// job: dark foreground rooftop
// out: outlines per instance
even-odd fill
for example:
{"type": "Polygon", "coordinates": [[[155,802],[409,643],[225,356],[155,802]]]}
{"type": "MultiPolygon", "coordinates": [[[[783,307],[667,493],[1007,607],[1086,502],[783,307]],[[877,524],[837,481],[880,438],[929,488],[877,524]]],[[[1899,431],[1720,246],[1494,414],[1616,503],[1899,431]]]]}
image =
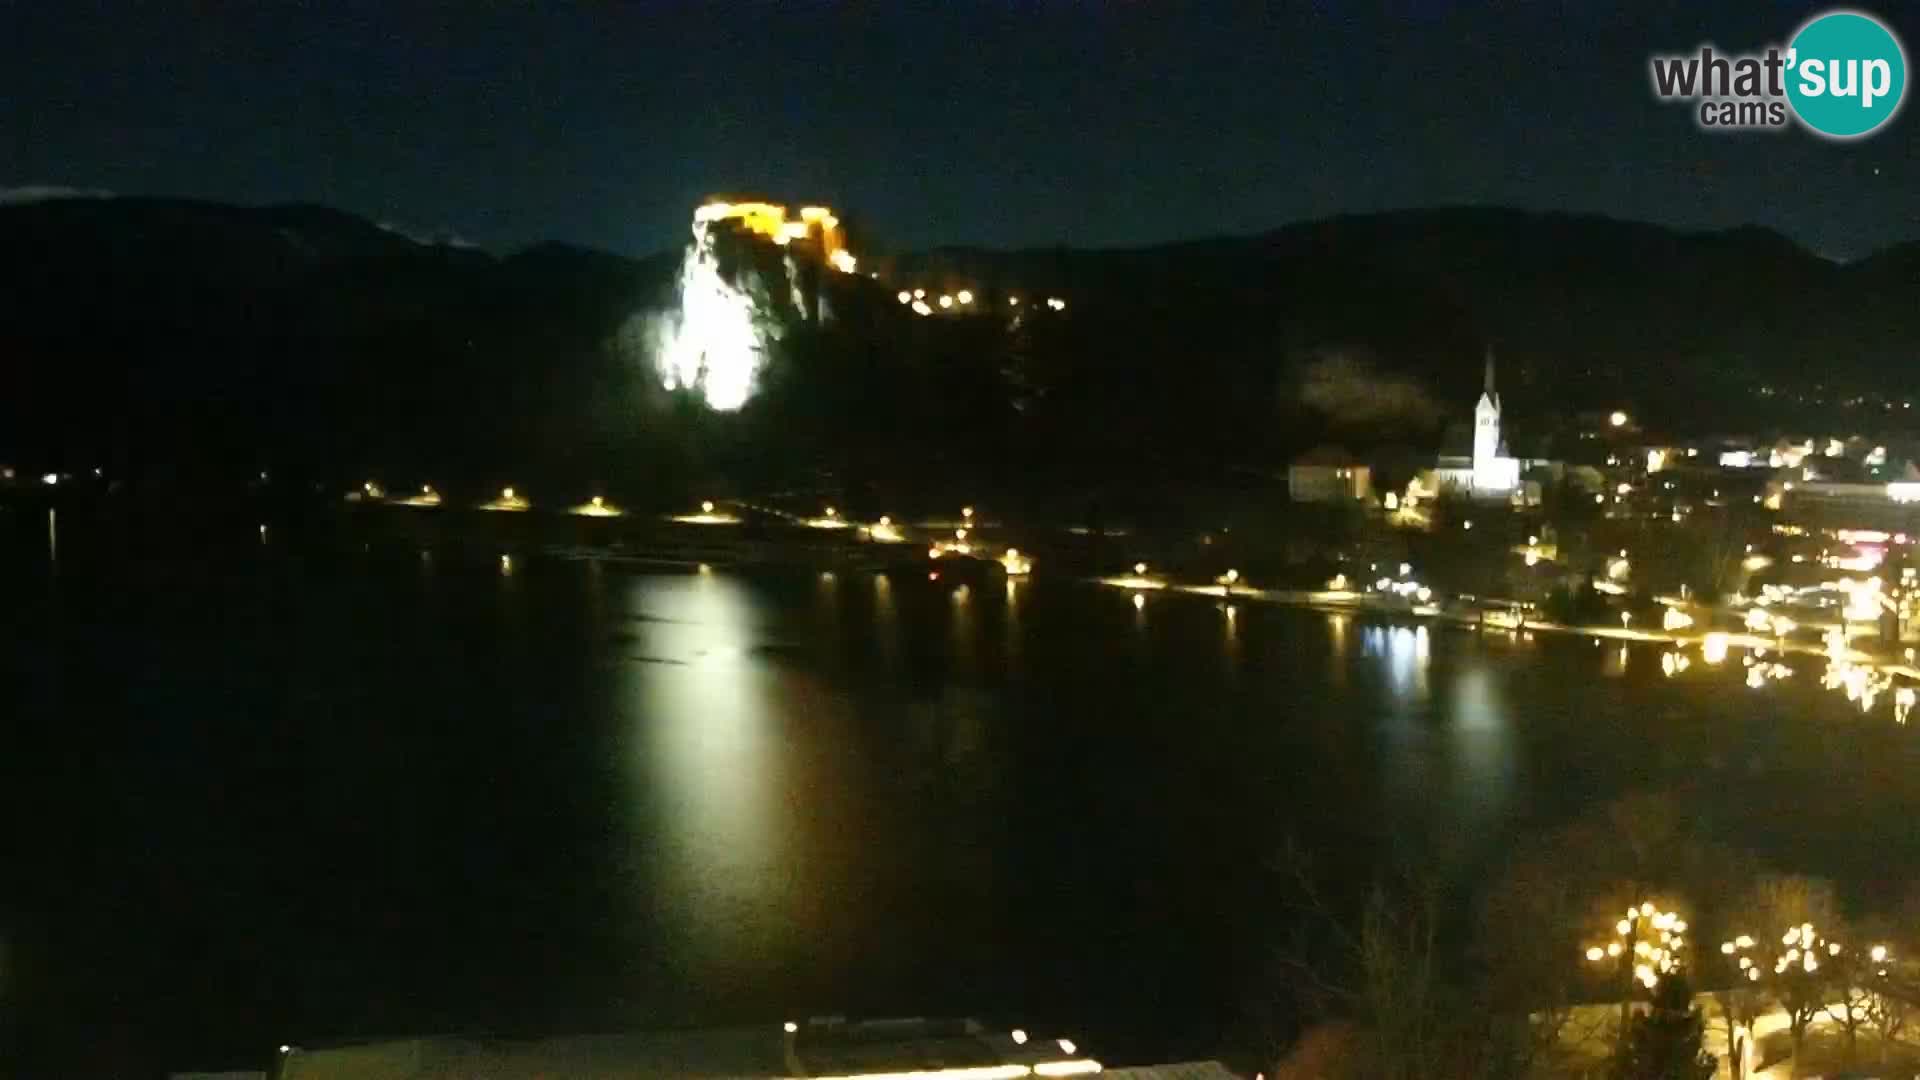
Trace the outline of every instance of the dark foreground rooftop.
{"type": "Polygon", "coordinates": [[[1108,1071],[1068,1038],[987,1029],[976,1021],[920,1018],[855,1022],[827,1018],[764,1027],[525,1038],[441,1036],[312,1047],[285,1046],[271,1070],[257,1075],[285,1080],[430,1080],[485,1076],[492,1080],[530,1080],[562,1076],[582,1080],[648,1077],[748,1078],[926,1078],[930,1080],[1017,1080],[1024,1077],[1063,1077],[1097,1074],[1145,1080],[1218,1080],[1233,1075],[1215,1062],[1202,1062],[1108,1071]]]}

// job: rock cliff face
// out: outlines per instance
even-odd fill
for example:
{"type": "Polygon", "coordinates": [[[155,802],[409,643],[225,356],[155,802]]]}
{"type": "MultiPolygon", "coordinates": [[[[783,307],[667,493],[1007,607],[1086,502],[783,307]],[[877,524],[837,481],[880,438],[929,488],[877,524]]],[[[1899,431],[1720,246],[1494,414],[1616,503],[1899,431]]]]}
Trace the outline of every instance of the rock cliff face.
{"type": "Polygon", "coordinates": [[[828,260],[852,261],[836,244],[837,224],[830,215],[786,222],[783,207],[714,203],[697,210],[668,308],[652,314],[652,351],[663,382],[670,389],[697,389],[710,407],[724,412],[739,409],[753,394],[770,347],[793,323],[827,317],[818,280],[828,260]]]}

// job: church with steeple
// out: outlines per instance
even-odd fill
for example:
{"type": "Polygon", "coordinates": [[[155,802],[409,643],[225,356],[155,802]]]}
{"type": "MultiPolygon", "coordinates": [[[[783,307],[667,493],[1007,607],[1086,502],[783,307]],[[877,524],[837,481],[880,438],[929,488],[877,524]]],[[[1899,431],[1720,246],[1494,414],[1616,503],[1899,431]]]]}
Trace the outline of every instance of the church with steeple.
{"type": "Polygon", "coordinates": [[[1451,432],[1436,465],[1434,476],[1440,490],[1479,499],[1510,499],[1519,487],[1520,462],[1510,454],[1502,433],[1502,406],[1495,384],[1494,355],[1489,347],[1485,360],[1484,387],[1474,412],[1470,455],[1461,453],[1464,441],[1451,432]]]}

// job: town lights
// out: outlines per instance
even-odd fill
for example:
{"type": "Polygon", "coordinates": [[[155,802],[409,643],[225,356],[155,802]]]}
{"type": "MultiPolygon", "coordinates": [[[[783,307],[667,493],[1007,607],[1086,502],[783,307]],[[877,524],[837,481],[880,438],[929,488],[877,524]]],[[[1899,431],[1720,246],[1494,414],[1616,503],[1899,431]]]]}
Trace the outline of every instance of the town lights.
{"type": "Polygon", "coordinates": [[[702,513],[711,514],[714,509],[714,503],[710,500],[703,500],[701,504],[701,509],[702,513]]]}
{"type": "Polygon", "coordinates": [[[1146,562],[1135,562],[1133,569],[1136,576],[1144,576],[1148,568],[1146,562]]]}
{"type": "Polygon", "coordinates": [[[1625,412],[1616,410],[1611,413],[1609,417],[1609,422],[1611,426],[1616,428],[1623,427],[1628,423],[1629,418],[1625,412]]]}
{"type": "Polygon", "coordinates": [[[572,508],[570,512],[576,515],[590,517],[617,517],[622,516],[622,511],[607,503],[603,496],[596,495],[590,498],[588,502],[572,508]]]}
{"type": "Polygon", "coordinates": [[[971,305],[974,300],[974,295],[970,290],[962,289],[956,295],[958,303],[962,305],[971,305]]]}
{"type": "Polygon", "coordinates": [[[1729,636],[1724,632],[1715,631],[1707,634],[1703,640],[1702,647],[1702,658],[1708,665],[1717,665],[1725,661],[1729,646],[1729,636]]]}
{"type": "Polygon", "coordinates": [[[502,489],[496,498],[480,505],[480,509],[490,511],[506,511],[521,512],[529,509],[530,505],[523,495],[511,486],[502,489]]]}
{"type": "Polygon", "coordinates": [[[909,291],[903,290],[896,294],[897,301],[903,305],[909,304],[913,298],[912,294],[909,291]]]}

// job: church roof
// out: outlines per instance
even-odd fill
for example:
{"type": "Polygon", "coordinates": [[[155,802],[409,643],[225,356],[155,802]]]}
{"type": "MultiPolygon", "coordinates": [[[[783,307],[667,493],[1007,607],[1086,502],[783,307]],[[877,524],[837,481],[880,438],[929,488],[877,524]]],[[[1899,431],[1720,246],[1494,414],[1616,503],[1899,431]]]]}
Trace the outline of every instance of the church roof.
{"type": "Polygon", "coordinates": [[[1292,464],[1299,465],[1344,466],[1361,464],[1361,462],[1342,447],[1327,445],[1322,445],[1311,450],[1296,459],[1292,464]]]}

